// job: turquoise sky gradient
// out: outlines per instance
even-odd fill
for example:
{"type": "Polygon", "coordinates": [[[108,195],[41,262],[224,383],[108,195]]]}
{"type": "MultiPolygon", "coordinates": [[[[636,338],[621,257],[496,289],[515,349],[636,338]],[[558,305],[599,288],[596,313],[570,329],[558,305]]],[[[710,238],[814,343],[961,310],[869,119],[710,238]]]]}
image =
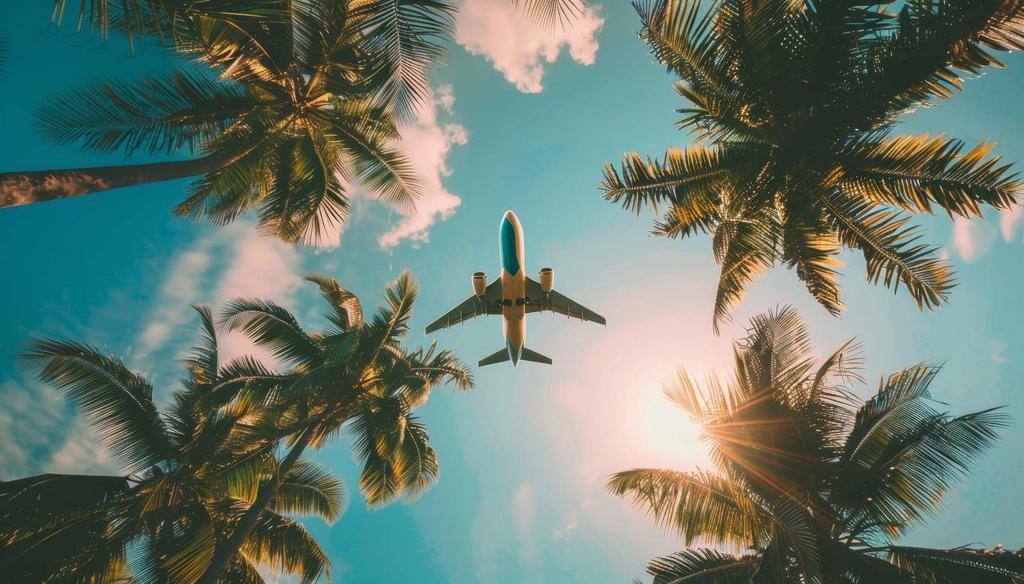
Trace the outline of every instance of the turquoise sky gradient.
{"type": "MultiPolygon", "coordinates": [[[[434,128],[449,138],[442,189],[462,199],[454,213],[430,226],[426,240],[404,240],[384,249],[378,239],[402,222],[401,214],[361,197],[336,248],[293,250],[256,236],[245,222],[223,230],[170,217],[170,208],[184,196],[184,180],[128,189],[0,212],[0,480],[46,471],[103,472],[113,470],[90,431],[56,391],[38,384],[20,372],[15,355],[34,337],[65,337],[97,344],[150,376],[163,398],[176,388],[181,358],[197,328],[188,304],[223,302],[225,293],[263,294],[289,306],[311,330],[322,324],[317,294],[298,279],[308,272],[325,271],[373,306],[387,283],[408,267],[422,284],[410,343],[424,343],[424,325],[469,295],[472,271],[498,272],[498,223],[505,209],[515,209],[524,225],[527,273],[554,266],[556,288],[608,317],[607,328],[548,316],[528,319],[527,346],[554,359],[554,366],[496,366],[476,371],[477,389],[465,395],[439,389],[422,412],[441,460],[441,482],[414,504],[369,511],[355,490],[357,472],[344,439],[315,455],[343,475],[350,488],[348,512],[332,526],[310,520],[310,527],[331,554],[337,582],[623,582],[642,574],[646,560],[682,546],[627,503],[603,492],[606,475],[633,466],[691,467],[706,462],[694,428],[661,397],[659,383],[682,364],[697,373],[728,370],[730,344],[750,316],[786,302],[801,308],[822,354],[853,336],[863,341],[870,392],[880,375],[922,360],[946,363],[933,394],[956,412],[1005,404],[1016,422],[968,479],[948,495],[942,515],[908,537],[910,543],[945,547],[970,543],[1024,545],[1024,505],[1019,504],[1024,451],[1024,338],[1022,226],[994,214],[955,233],[945,217],[923,219],[929,241],[946,247],[961,276],[949,305],[933,313],[919,313],[910,297],[866,284],[862,258],[847,253],[844,271],[846,314],[836,320],[816,306],[792,273],[779,268],[757,283],[720,338],[711,333],[711,310],[717,275],[708,237],[679,241],[648,238],[650,216],[634,217],[600,199],[601,165],[631,150],[653,155],[689,140],[672,127],[682,102],[635,34],[639,21],[628,4],[608,1],[599,6],[596,62],[582,66],[566,53],[544,68],[541,93],[525,94],[482,57],[453,43],[447,66],[435,72],[435,88],[450,86],[454,101],[450,114],[438,105],[434,128]]],[[[6,171],[120,163],[121,155],[102,156],[44,143],[33,128],[32,111],[46,97],[91,79],[130,78],[172,68],[175,59],[151,47],[133,58],[117,39],[102,47],[68,30],[48,33],[49,4],[0,5],[10,55],[2,82],[0,165],[6,171]]],[[[919,112],[906,122],[906,132],[942,132],[971,142],[990,139],[1007,160],[1024,160],[1024,131],[1019,105],[1024,85],[1024,59],[1015,54],[942,107],[919,112]]],[[[502,346],[500,320],[477,319],[431,336],[472,364],[502,346]]],[[[533,41],[509,31],[500,50],[515,51],[533,41]]]]}

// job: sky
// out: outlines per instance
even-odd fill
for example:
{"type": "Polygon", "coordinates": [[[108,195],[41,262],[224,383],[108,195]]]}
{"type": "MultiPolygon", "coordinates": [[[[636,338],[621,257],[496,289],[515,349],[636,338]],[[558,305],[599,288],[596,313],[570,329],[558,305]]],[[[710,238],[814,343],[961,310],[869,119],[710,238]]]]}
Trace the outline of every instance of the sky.
{"type": "MultiPolygon", "coordinates": [[[[357,194],[351,218],[320,248],[292,248],[257,235],[249,220],[225,228],[173,218],[170,210],[183,196],[187,181],[166,182],[0,212],[0,481],[41,472],[116,472],[86,421],[56,391],[32,379],[18,366],[17,355],[33,337],[69,338],[94,344],[149,376],[163,401],[178,387],[182,359],[199,329],[189,306],[249,295],[271,299],[291,309],[311,331],[323,324],[318,295],[302,275],[324,271],[358,294],[367,308],[378,303],[385,285],[408,268],[421,284],[409,344],[437,341],[472,364],[504,345],[499,321],[480,318],[425,338],[422,327],[470,294],[472,271],[498,272],[497,228],[503,211],[514,208],[525,230],[527,272],[553,266],[556,289],[607,316],[607,328],[553,317],[528,319],[527,346],[553,358],[554,365],[475,368],[476,388],[468,393],[438,390],[420,412],[441,462],[441,481],[415,502],[369,511],[356,490],[358,472],[346,438],[315,454],[349,484],[348,510],[335,524],[305,522],[331,555],[334,582],[511,583],[626,582],[642,573],[648,559],[680,549],[682,542],[602,487],[609,474],[631,467],[660,466],[685,470],[709,465],[696,428],[661,395],[661,383],[682,365],[699,377],[713,370],[728,374],[731,345],[752,315],[789,303],[804,313],[818,350],[823,355],[853,336],[864,344],[868,396],[882,375],[920,361],[946,363],[932,391],[954,413],[1004,404],[1016,421],[968,478],[949,493],[940,514],[905,538],[910,544],[946,547],[969,544],[1024,546],[1024,505],[1020,505],[1024,414],[1024,311],[1020,308],[1024,231],[1021,210],[969,223],[929,216],[921,220],[929,241],[944,248],[960,275],[950,303],[935,312],[919,312],[910,297],[866,284],[863,258],[844,254],[845,314],[835,319],[816,306],[792,273],[780,267],[758,281],[719,337],[711,330],[711,310],[718,273],[707,236],[681,241],[650,238],[651,216],[632,216],[600,198],[601,166],[631,150],[657,155],[690,139],[673,128],[682,102],[636,35],[638,19],[626,2],[592,2],[573,28],[544,32],[498,0],[463,0],[446,65],[432,72],[433,100],[403,132],[402,144],[424,184],[424,197],[410,213],[357,194]]],[[[51,31],[47,2],[22,5],[0,4],[1,33],[8,38],[8,64],[2,75],[0,165],[6,171],[123,163],[121,155],[99,155],[42,141],[31,114],[44,99],[93,79],[129,79],[178,66],[174,58],[149,46],[134,57],[117,38],[103,45],[69,29],[51,31]]],[[[1024,121],[1017,106],[1024,83],[1024,58],[1012,54],[1005,70],[990,70],[947,104],[911,115],[903,129],[994,142],[1007,161],[1024,160],[1024,121]]],[[[230,356],[253,351],[244,339],[228,336],[223,345],[230,356]]]]}

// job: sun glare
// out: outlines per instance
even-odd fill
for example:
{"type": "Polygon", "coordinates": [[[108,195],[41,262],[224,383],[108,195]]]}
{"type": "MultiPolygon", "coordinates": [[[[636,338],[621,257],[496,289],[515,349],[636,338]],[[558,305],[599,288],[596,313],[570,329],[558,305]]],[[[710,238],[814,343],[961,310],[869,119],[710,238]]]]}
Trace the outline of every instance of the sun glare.
{"type": "Polygon", "coordinates": [[[681,469],[702,463],[707,459],[703,444],[699,440],[699,431],[684,411],[669,400],[662,392],[659,384],[653,383],[637,389],[635,410],[632,416],[638,452],[638,456],[651,459],[653,463],[681,469]]]}

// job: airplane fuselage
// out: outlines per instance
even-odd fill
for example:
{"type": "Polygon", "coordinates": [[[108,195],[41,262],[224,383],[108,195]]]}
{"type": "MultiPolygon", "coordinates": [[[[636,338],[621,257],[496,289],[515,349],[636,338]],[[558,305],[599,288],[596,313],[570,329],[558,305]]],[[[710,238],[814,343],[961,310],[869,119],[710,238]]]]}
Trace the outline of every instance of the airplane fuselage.
{"type": "Polygon", "coordinates": [[[526,286],[524,240],[521,224],[515,213],[510,210],[504,214],[499,229],[499,245],[501,264],[501,277],[503,329],[510,361],[515,365],[520,359],[525,342],[526,286]]]}

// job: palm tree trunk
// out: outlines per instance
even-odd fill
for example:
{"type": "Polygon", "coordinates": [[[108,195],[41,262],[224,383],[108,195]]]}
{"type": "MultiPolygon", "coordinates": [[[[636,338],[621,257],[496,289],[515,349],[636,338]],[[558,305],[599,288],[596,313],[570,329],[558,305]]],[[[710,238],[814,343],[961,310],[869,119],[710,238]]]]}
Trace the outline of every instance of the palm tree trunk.
{"type": "Polygon", "coordinates": [[[204,174],[223,168],[231,161],[222,157],[208,156],[190,160],[129,165],[43,171],[21,171],[0,173],[0,208],[17,206],[58,199],[140,184],[165,181],[204,174]]]}
{"type": "Polygon", "coordinates": [[[304,450],[309,444],[312,438],[314,427],[310,426],[302,434],[291,450],[279,466],[275,478],[269,481],[260,488],[255,500],[243,516],[229,538],[216,547],[210,564],[196,584],[215,584],[242,546],[245,540],[252,531],[263,511],[267,509],[277,495],[283,479],[298,460],[304,450]]]}

